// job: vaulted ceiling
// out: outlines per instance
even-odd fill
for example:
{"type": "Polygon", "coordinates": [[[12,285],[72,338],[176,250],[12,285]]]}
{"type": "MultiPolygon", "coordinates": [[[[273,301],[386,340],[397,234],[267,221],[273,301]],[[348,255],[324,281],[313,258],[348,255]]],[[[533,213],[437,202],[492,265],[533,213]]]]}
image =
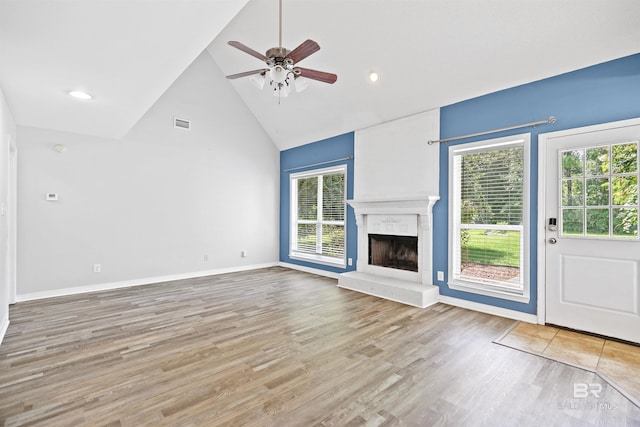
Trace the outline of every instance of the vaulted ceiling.
{"type": "Polygon", "coordinates": [[[154,103],[246,4],[247,0],[186,1],[174,0],[0,0],[0,85],[18,125],[29,126],[114,138],[119,138],[126,134],[154,103]],[[70,90],[83,90],[96,97],[89,103],[83,103],[66,95],[70,90]]]}
{"type": "MultiPolygon", "coordinates": [[[[307,89],[279,101],[268,89],[260,91],[246,77],[229,82],[281,150],[518,85],[640,52],[640,1],[628,0],[283,0],[283,45],[290,50],[308,38],[316,40],[322,49],[301,62],[301,66],[338,74],[338,81],[333,85],[312,81],[307,89]],[[373,69],[381,75],[378,83],[369,82],[368,75],[373,69]]],[[[0,84],[18,124],[116,138],[123,136],[205,48],[226,75],[263,67],[261,61],[226,44],[235,39],[261,52],[278,45],[278,0],[138,0],[116,1],[84,0],[0,0],[0,84]],[[95,95],[89,107],[68,97],[65,92],[79,87],[95,95]]]]}

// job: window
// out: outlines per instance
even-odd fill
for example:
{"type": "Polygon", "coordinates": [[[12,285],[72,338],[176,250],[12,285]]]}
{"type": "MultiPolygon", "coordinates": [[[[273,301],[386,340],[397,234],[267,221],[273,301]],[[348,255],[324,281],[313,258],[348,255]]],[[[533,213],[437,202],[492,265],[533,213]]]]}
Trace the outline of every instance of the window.
{"type": "Polygon", "coordinates": [[[290,257],[337,266],[345,267],[345,217],[346,165],[294,174],[291,175],[291,226],[290,257]]]}
{"type": "Polygon", "coordinates": [[[562,172],[561,189],[561,234],[565,237],[612,239],[638,239],[638,220],[639,212],[638,189],[639,176],[638,159],[638,141],[619,144],[612,144],[586,148],[578,148],[560,152],[560,164],[562,172]]]}
{"type": "Polygon", "coordinates": [[[529,133],[515,136],[449,147],[450,201],[450,244],[449,287],[457,289],[524,302],[529,298],[528,275],[528,229],[529,133]]]}

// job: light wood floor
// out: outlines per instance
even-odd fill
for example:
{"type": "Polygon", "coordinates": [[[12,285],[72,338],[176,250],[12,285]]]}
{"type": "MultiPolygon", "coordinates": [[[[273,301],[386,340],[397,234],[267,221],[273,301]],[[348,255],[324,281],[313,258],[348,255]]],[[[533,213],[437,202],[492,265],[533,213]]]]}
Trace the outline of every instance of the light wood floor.
{"type": "Polygon", "coordinates": [[[424,310],[337,288],[334,280],[277,267],[260,270],[17,304],[10,309],[11,324],[0,350],[0,424],[55,426],[137,426],[154,425],[205,426],[232,425],[372,425],[541,426],[640,425],[640,410],[594,373],[491,343],[515,323],[506,319],[439,304],[424,310]],[[602,385],[600,397],[574,398],[575,383],[602,385]]]}

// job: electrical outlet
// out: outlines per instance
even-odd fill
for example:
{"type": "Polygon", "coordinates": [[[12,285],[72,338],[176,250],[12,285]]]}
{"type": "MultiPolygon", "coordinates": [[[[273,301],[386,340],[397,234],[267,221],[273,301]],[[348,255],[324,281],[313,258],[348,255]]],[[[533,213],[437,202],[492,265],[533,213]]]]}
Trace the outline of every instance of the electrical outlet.
{"type": "Polygon", "coordinates": [[[208,255],[206,253],[204,256],[204,261],[208,261],[209,259],[208,255]]]}
{"type": "Polygon", "coordinates": [[[353,260],[352,258],[348,258],[348,266],[352,266],[353,264],[353,260]]]}
{"type": "Polygon", "coordinates": [[[101,271],[101,264],[94,264],[93,269],[94,273],[100,273],[101,271]]]}
{"type": "Polygon", "coordinates": [[[437,280],[440,281],[444,281],[444,272],[442,271],[437,271],[437,280]]]}

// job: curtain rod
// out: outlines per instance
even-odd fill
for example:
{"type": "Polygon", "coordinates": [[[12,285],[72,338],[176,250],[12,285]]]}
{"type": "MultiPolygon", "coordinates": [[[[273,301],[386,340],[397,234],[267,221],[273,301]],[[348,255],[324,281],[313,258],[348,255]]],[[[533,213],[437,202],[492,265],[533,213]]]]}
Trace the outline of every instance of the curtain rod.
{"type": "Polygon", "coordinates": [[[302,169],[310,167],[323,165],[325,164],[332,163],[345,160],[349,160],[353,159],[353,156],[349,156],[332,160],[325,161],[306,165],[296,167],[292,168],[286,169],[282,172],[287,172],[295,170],[302,169]]]}
{"type": "Polygon", "coordinates": [[[430,146],[435,143],[444,143],[461,139],[493,133],[510,130],[517,129],[525,127],[535,127],[536,125],[547,124],[552,124],[557,121],[556,117],[550,116],[548,119],[521,124],[513,126],[506,127],[485,131],[454,137],[436,140],[430,140],[427,142],[430,146]]]}

